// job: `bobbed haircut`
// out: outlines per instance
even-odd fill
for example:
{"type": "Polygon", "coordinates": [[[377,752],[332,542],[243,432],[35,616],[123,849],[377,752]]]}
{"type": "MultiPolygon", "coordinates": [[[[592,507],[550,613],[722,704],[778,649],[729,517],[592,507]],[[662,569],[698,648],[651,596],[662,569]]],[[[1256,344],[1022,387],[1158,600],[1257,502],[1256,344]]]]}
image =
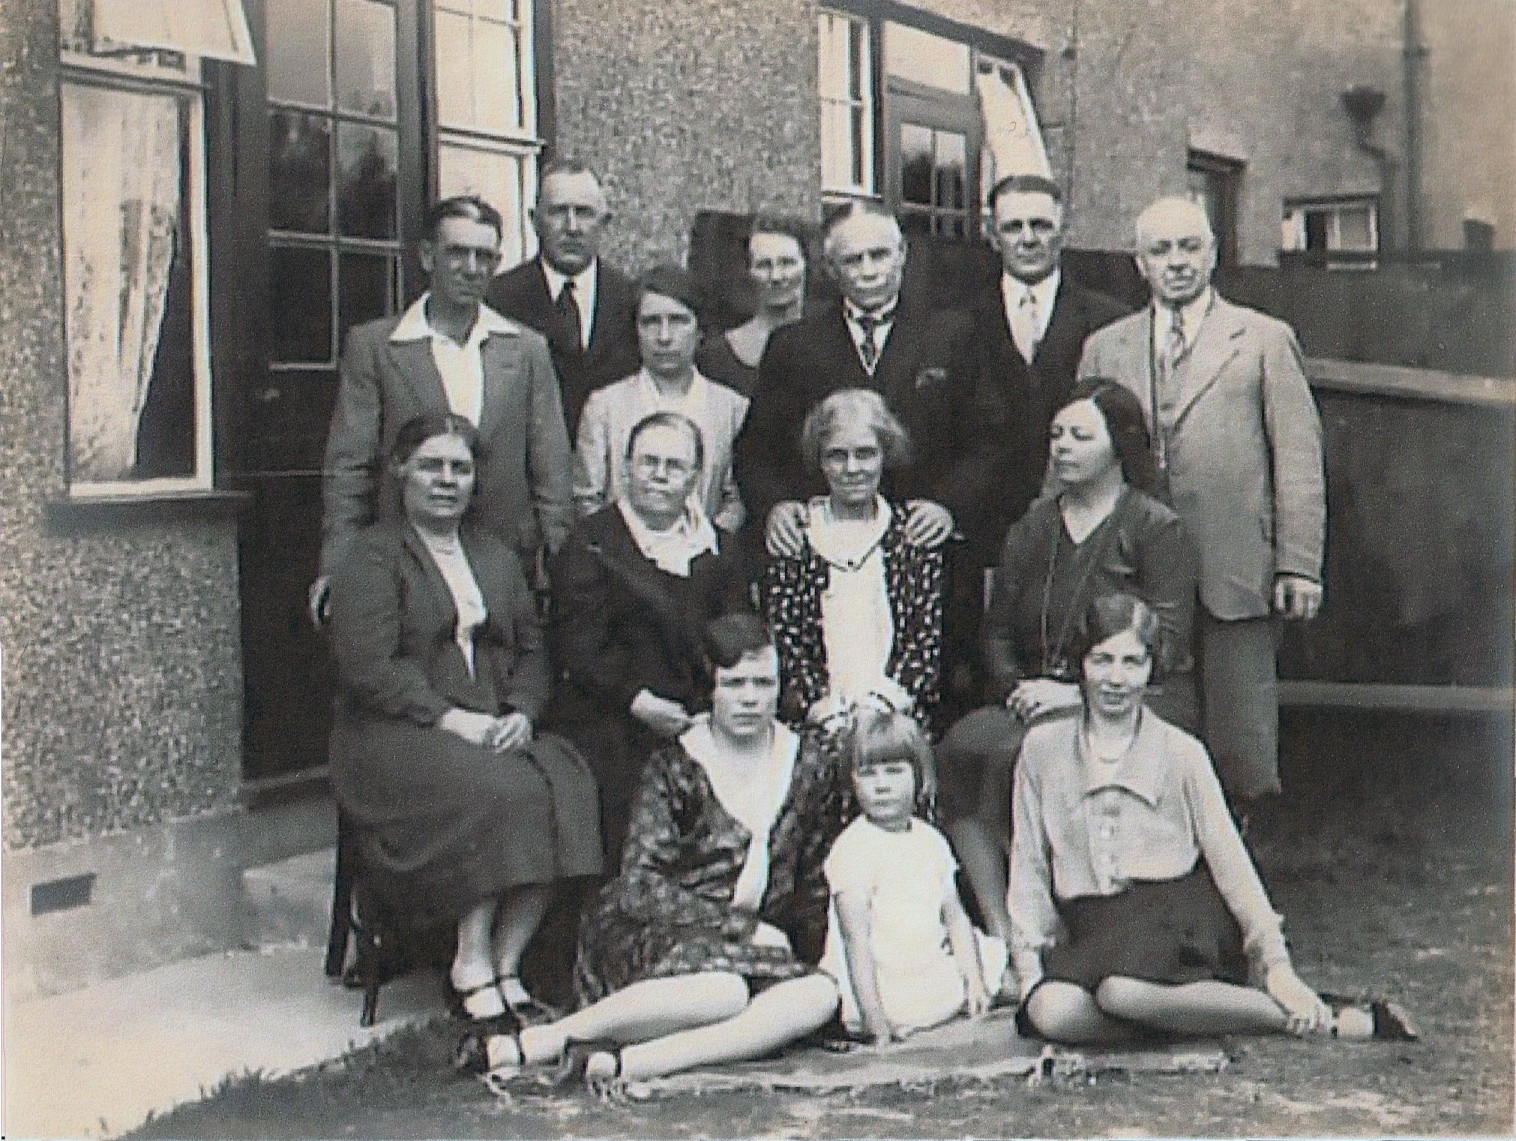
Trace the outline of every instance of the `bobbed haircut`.
{"type": "Polygon", "coordinates": [[[1159,476],[1143,409],[1136,396],[1124,385],[1110,378],[1090,377],[1078,383],[1055,411],[1055,415],[1070,405],[1082,401],[1090,401],[1102,415],[1125,479],[1128,484],[1150,494],[1158,490],[1159,476]]]}
{"type": "Polygon", "coordinates": [[[1006,193],[1038,193],[1047,195],[1061,207],[1063,203],[1063,194],[1061,188],[1050,179],[1039,174],[1024,173],[1007,175],[996,182],[989,194],[988,205],[992,212],[999,198],[1006,193]]]}
{"type": "Polygon", "coordinates": [[[658,427],[670,428],[687,434],[693,441],[696,465],[698,469],[704,470],[705,452],[702,434],[698,426],[688,417],[676,411],[666,410],[652,413],[637,422],[628,435],[625,457],[630,462],[638,438],[646,431],[658,427]]]}
{"type": "Polygon", "coordinates": [[[906,713],[861,707],[855,713],[845,744],[845,755],[851,771],[856,772],[866,766],[904,760],[911,765],[915,783],[915,797],[918,808],[923,804],[926,787],[926,775],[934,766],[933,755],[928,738],[917,722],[906,713]]]}
{"type": "Polygon", "coordinates": [[[831,438],[846,425],[861,424],[873,433],[881,449],[885,468],[889,469],[909,463],[911,456],[911,442],[907,431],[886,405],[880,394],[869,389],[849,388],[832,393],[815,406],[804,420],[801,433],[801,450],[803,459],[809,470],[820,472],[822,454],[831,438]]]}
{"type": "Polygon", "coordinates": [[[719,616],[707,622],[702,631],[701,648],[709,680],[713,679],[715,669],[729,669],[737,665],[744,657],[776,647],[768,626],[755,614],[743,610],[719,616]]]}
{"type": "Polygon", "coordinates": [[[672,263],[663,263],[655,266],[642,275],[637,284],[634,309],[639,315],[643,299],[651,293],[670,298],[696,314],[700,311],[702,298],[694,277],[682,267],[672,263]]]}
{"type": "Polygon", "coordinates": [[[405,422],[398,431],[388,457],[392,468],[397,469],[408,461],[417,449],[428,440],[438,436],[449,435],[462,439],[471,454],[477,461],[478,445],[478,433],[474,424],[465,417],[452,413],[440,413],[432,412],[418,415],[405,422]]]}
{"type": "Polygon", "coordinates": [[[443,222],[449,219],[459,218],[477,222],[490,226],[495,230],[498,239],[503,236],[503,219],[499,210],[479,196],[470,194],[449,197],[439,200],[428,211],[423,222],[423,234],[427,240],[434,242],[443,222]]]}
{"type": "Polygon", "coordinates": [[[1147,648],[1152,666],[1151,680],[1160,680],[1162,630],[1156,614],[1148,604],[1136,595],[1124,592],[1116,592],[1096,597],[1086,609],[1069,644],[1070,658],[1082,681],[1085,658],[1094,647],[1107,639],[1131,630],[1147,648]]]}

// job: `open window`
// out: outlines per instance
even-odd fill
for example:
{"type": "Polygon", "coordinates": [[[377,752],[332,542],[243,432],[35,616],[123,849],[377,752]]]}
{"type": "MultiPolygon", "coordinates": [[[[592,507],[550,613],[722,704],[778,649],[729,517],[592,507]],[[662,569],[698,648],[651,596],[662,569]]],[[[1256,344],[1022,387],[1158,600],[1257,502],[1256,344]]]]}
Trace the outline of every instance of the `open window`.
{"type": "Polygon", "coordinates": [[[1287,254],[1305,255],[1329,268],[1342,269],[1372,269],[1375,265],[1379,248],[1378,199],[1374,195],[1316,200],[1295,200],[1284,203],[1280,249],[1287,254]]]}

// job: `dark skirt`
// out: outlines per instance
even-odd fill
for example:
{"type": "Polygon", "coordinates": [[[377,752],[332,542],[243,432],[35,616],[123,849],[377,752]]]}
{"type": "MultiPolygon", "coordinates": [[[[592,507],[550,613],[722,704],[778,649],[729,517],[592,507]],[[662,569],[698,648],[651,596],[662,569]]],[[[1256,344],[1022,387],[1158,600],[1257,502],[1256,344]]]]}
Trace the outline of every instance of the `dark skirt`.
{"type": "Polygon", "coordinates": [[[1174,985],[1212,979],[1245,986],[1249,976],[1241,931],[1202,859],[1190,873],[1172,880],[1135,882],[1116,895],[1079,897],[1056,904],[1068,936],[1044,953],[1044,979],[1066,981],[1093,992],[1106,977],[1118,976],[1174,985]]]}
{"type": "Polygon", "coordinates": [[[580,755],[563,739],[544,733],[522,748],[497,755],[443,730],[396,721],[340,721],[333,736],[332,767],[335,796],[351,824],[364,870],[364,883],[389,912],[419,926],[457,921],[474,907],[513,888],[599,874],[603,869],[595,781],[580,755]]]}

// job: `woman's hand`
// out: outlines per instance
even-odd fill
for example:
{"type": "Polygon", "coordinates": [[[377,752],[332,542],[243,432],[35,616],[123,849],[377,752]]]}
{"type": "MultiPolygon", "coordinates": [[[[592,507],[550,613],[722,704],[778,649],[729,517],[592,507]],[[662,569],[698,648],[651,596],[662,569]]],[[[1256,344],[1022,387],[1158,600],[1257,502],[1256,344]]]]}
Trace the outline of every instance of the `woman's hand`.
{"type": "Polygon", "coordinates": [[[1281,1006],[1287,1017],[1287,1028],[1291,1034],[1301,1035],[1323,1031],[1331,1025],[1332,1014],[1330,1009],[1320,996],[1302,981],[1288,962],[1277,963],[1268,969],[1265,980],[1266,992],[1281,1006]]]}
{"type": "Polygon", "coordinates": [[[772,508],[766,521],[765,534],[766,548],[771,555],[784,558],[799,558],[804,548],[804,531],[808,518],[806,506],[798,501],[785,500],[778,503],[772,508]]]}
{"type": "Polygon", "coordinates": [[[760,920],[757,924],[751,937],[751,943],[756,946],[774,947],[781,948],[788,951],[792,949],[788,936],[776,926],[760,920]]]}
{"type": "Polygon", "coordinates": [[[1043,678],[1035,678],[1022,681],[1011,691],[1006,700],[1007,708],[1025,723],[1038,717],[1068,709],[1078,708],[1081,703],[1079,687],[1075,684],[1043,678]]]}
{"type": "Polygon", "coordinates": [[[692,719],[683,706],[671,700],[657,696],[644,688],[638,692],[630,705],[630,713],[660,737],[671,740],[676,739],[690,727],[692,719]]]}
{"type": "Polygon", "coordinates": [[[905,529],[907,540],[920,549],[936,549],[945,543],[954,533],[956,526],[952,513],[945,507],[932,501],[917,499],[908,502],[905,529]]]}
{"type": "Polygon", "coordinates": [[[454,734],[471,744],[486,748],[492,748],[491,738],[497,723],[497,719],[484,714],[455,707],[444,713],[437,723],[438,727],[454,734]]]}
{"type": "Polygon", "coordinates": [[[526,745],[533,737],[533,726],[526,714],[516,711],[496,719],[487,746],[497,753],[501,753],[526,745]]]}

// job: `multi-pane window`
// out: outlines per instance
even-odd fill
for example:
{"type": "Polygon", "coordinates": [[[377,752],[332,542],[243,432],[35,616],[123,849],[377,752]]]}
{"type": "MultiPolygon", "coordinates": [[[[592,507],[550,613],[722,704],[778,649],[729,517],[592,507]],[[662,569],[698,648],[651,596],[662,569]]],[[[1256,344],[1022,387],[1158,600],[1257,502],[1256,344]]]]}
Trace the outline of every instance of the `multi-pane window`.
{"type": "Polygon", "coordinates": [[[541,145],[536,133],[530,0],[434,0],[434,51],[437,97],[438,151],[438,190],[442,196],[474,192],[500,208],[508,224],[502,237],[502,265],[513,266],[530,252],[525,207],[535,196],[535,157],[541,145]]]}
{"type": "Polygon", "coordinates": [[[60,86],[61,182],[68,387],[68,477],[71,496],[128,496],[209,489],[213,483],[204,191],[205,159],[202,92],[199,61],[180,52],[103,41],[89,0],[65,0],[60,6],[62,81],[60,86]]]}
{"type": "Polygon", "coordinates": [[[1282,251],[1345,255],[1327,259],[1327,265],[1334,267],[1371,267],[1379,247],[1377,198],[1366,198],[1320,201],[1298,201],[1286,203],[1283,210],[1282,251]]]}
{"type": "Polygon", "coordinates": [[[346,327],[394,309],[401,249],[398,216],[399,145],[395,7],[380,0],[267,0],[265,63],[268,99],[270,275],[268,352],[274,369],[333,366],[346,327]]]}
{"type": "Polygon", "coordinates": [[[874,133],[874,89],[869,25],[863,21],[840,13],[822,11],[819,16],[819,73],[822,192],[829,197],[853,197],[873,195],[875,186],[874,133]]]}

